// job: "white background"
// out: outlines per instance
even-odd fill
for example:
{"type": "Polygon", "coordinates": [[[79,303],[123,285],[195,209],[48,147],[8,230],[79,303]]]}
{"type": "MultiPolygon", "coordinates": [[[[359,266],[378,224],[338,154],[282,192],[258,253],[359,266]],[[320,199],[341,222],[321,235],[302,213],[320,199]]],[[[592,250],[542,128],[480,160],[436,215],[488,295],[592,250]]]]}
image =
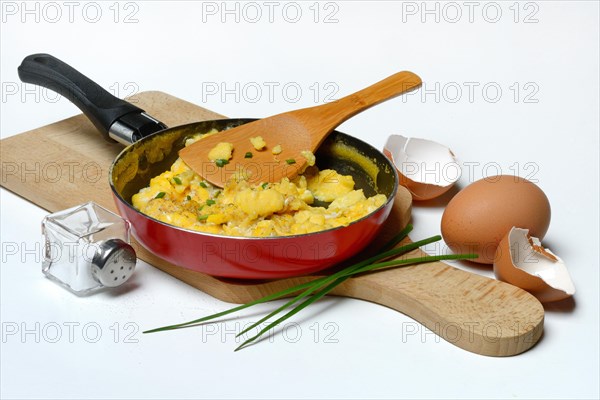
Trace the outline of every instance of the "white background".
{"type": "MultiPolygon", "coordinates": [[[[490,358],[467,352],[439,339],[406,316],[377,305],[349,299],[330,298],[302,312],[286,332],[277,331],[271,339],[234,354],[234,332],[272,306],[265,306],[220,324],[149,336],[140,334],[142,329],[187,320],[229,307],[142,262],[127,290],[79,299],[44,278],[40,270],[40,221],[47,212],[3,189],[1,193],[2,266],[1,271],[1,394],[3,398],[37,397],[66,398],[312,398],[416,398],[599,398],[598,152],[599,108],[598,3],[565,1],[442,3],[363,1],[319,3],[228,3],[229,15],[221,2],[164,1],[117,3],[3,2],[2,7],[1,50],[1,136],[5,138],[76,114],[78,110],[64,99],[56,100],[53,93],[21,85],[15,70],[25,55],[47,51],[69,63],[121,97],[144,90],[161,90],[232,117],[258,117],[321,103],[335,90],[334,98],[352,92],[400,70],[412,70],[424,78],[426,90],[387,102],[350,120],[339,129],[381,147],[390,133],[433,139],[450,146],[463,163],[474,163],[472,170],[464,169],[460,186],[500,171],[534,178],[550,199],[553,210],[551,226],[544,243],[566,261],[578,291],[574,300],[546,306],[545,334],[539,344],[524,354],[509,358],[490,358]],[[4,251],[16,243],[17,254],[4,251]]],[[[445,200],[414,207],[414,239],[437,234],[445,200]]],[[[490,270],[459,264],[460,268],[491,276],[490,270]]]]}

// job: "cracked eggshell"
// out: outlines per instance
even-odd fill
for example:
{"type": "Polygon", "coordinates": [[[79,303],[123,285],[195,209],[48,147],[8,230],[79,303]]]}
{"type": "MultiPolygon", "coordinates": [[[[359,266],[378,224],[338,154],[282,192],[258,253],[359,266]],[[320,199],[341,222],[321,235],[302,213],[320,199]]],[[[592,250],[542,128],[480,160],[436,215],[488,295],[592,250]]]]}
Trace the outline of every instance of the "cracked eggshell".
{"type": "Polygon", "coordinates": [[[461,172],[460,166],[457,162],[454,155],[450,149],[436,142],[417,138],[409,138],[399,135],[390,135],[384,147],[384,153],[394,164],[399,174],[400,184],[410,191],[414,200],[427,200],[438,197],[449,190],[456,182],[460,178],[461,172]]]}
{"type": "Polygon", "coordinates": [[[559,301],[572,296],[575,292],[574,285],[563,261],[549,250],[542,247],[538,238],[529,236],[529,230],[513,227],[505,236],[499,244],[494,261],[494,272],[497,279],[512,284],[529,292],[543,302],[559,301]]]}

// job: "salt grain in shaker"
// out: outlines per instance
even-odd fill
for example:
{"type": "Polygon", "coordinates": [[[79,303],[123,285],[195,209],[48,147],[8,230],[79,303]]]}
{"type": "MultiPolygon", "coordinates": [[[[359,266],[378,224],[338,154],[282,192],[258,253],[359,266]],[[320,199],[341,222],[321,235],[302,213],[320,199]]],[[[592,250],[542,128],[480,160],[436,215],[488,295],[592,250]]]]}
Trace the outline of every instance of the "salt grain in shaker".
{"type": "Polygon", "coordinates": [[[136,256],[130,242],[130,225],[126,220],[93,202],[89,202],[72,208],[48,215],[42,222],[42,230],[45,244],[42,271],[49,278],[77,295],[87,295],[103,288],[119,286],[128,280],[135,270],[136,256]]]}

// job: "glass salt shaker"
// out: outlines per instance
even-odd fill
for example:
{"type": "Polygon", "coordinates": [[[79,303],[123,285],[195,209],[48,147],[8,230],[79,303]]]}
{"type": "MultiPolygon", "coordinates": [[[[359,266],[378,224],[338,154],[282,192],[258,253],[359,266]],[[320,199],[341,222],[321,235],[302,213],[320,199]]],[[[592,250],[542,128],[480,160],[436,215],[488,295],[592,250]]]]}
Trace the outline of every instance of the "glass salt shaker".
{"type": "Polygon", "coordinates": [[[130,244],[130,227],[129,222],[93,202],[89,202],[78,206],[46,216],[41,224],[45,243],[42,270],[46,276],[77,295],[86,295],[107,287],[116,287],[127,281],[134,272],[136,260],[135,252],[130,244]]]}

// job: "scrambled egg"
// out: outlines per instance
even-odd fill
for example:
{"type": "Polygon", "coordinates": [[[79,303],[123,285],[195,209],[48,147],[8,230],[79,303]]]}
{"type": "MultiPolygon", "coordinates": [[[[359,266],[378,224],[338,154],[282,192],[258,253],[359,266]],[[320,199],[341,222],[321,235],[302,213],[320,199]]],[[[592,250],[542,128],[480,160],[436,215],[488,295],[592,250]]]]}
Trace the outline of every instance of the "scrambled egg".
{"type": "Polygon", "coordinates": [[[209,151],[208,158],[213,161],[220,160],[224,160],[228,161],[232,158],[233,148],[234,147],[232,143],[224,142],[220,142],[212,149],[209,151]]]}
{"type": "Polygon", "coordinates": [[[253,146],[257,151],[261,151],[262,150],[266,147],[266,143],[262,137],[260,136],[256,136],[258,137],[254,137],[250,138],[250,141],[253,146]]]}
{"type": "MultiPolygon", "coordinates": [[[[145,214],[164,222],[180,227],[204,232],[234,236],[262,237],[295,235],[315,232],[346,225],[374,211],[386,202],[386,195],[380,194],[366,199],[362,189],[355,190],[353,178],[339,174],[333,170],[318,170],[316,166],[310,167],[301,175],[292,180],[285,178],[281,182],[252,185],[239,177],[231,179],[223,189],[212,186],[189,168],[181,159],[177,160],[169,170],[152,179],[149,186],[142,189],[132,197],[133,206],[145,214]],[[327,208],[312,206],[316,199],[330,203],[327,208]]],[[[191,143],[196,140],[188,140],[187,144],[191,143]]]]}
{"type": "Polygon", "coordinates": [[[315,156],[312,152],[307,150],[303,150],[302,152],[301,150],[301,154],[307,161],[308,166],[314,166],[316,161],[316,157],[315,156]]]}
{"type": "Polygon", "coordinates": [[[281,146],[279,144],[272,148],[272,154],[276,155],[281,154],[281,153],[283,150],[281,146]]]}

